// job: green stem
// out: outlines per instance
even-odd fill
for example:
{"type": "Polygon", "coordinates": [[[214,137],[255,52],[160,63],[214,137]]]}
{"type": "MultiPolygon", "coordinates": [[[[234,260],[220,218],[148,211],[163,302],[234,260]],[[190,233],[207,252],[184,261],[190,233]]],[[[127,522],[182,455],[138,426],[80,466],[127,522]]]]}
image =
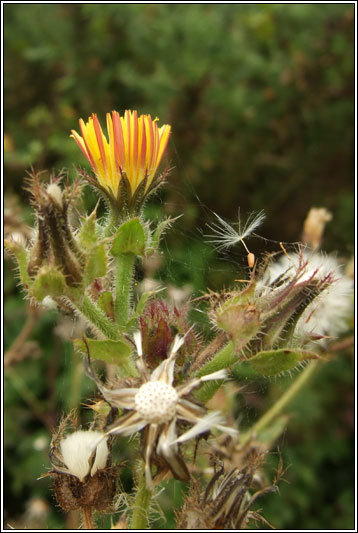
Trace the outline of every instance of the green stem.
{"type": "Polygon", "coordinates": [[[93,326],[99,330],[109,339],[115,340],[120,338],[120,333],[118,327],[114,323],[110,321],[102,310],[93,302],[89,296],[85,294],[81,302],[78,302],[77,299],[70,299],[74,305],[88,320],[93,326]]]}
{"type": "Polygon", "coordinates": [[[255,423],[252,428],[242,435],[240,439],[240,443],[244,444],[249,440],[252,435],[261,433],[266,427],[270,425],[273,420],[278,417],[281,413],[298,393],[304,385],[305,385],[316,369],[318,365],[318,361],[311,361],[300,374],[290,387],[286,390],[273,406],[255,423]]]}
{"type": "Polygon", "coordinates": [[[134,253],[124,253],[126,254],[121,254],[115,258],[115,296],[114,309],[115,321],[120,327],[124,327],[128,321],[131,299],[131,295],[133,272],[135,257],[134,253]]]}
{"type": "Polygon", "coordinates": [[[197,376],[200,377],[217,371],[229,367],[237,361],[237,357],[234,351],[234,347],[232,341],[229,341],[226,345],[217,352],[213,359],[208,362],[197,372],[197,376]]]}
{"type": "MultiPolygon", "coordinates": [[[[234,347],[232,341],[229,341],[222,349],[218,351],[211,361],[207,363],[197,372],[197,376],[200,377],[215,372],[219,370],[228,368],[237,362],[237,357],[234,351],[234,347]]],[[[212,397],[222,384],[223,380],[217,380],[215,381],[210,381],[203,384],[201,386],[194,394],[197,399],[202,402],[205,403],[212,397]]]]}
{"type": "Polygon", "coordinates": [[[130,529],[140,530],[141,529],[149,529],[148,519],[149,511],[150,502],[151,504],[152,492],[146,488],[146,482],[144,472],[144,464],[142,463],[141,467],[138,473],[139,474],[137,491],[133,509],[132,521],[131,522],[130,529]]]}

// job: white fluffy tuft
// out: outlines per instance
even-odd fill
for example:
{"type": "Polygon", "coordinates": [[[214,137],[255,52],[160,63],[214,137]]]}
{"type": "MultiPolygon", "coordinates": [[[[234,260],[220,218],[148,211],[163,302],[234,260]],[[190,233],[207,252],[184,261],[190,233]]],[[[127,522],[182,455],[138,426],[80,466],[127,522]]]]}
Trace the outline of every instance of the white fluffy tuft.
{"type": "Polygon", "coordinates": [[[97,448],[96,458],[91,470],[91,477],[100,469],[105,469],[109,452],[107,444],[107,439],[102,432],[96,431],[86,431],[80,430],[71,434],[61,441],[60,445],[63,461],[72,475],[76,476],[82,482],[89,471],[89,460],[93,451],[97,448]]]}
{"type": "Polygon", "coordinates": [[[58,206],[62,209],[63,207],[63,198],[61,189],[57,184],[53,183],[47,187],[47,193],[58,206]]]}

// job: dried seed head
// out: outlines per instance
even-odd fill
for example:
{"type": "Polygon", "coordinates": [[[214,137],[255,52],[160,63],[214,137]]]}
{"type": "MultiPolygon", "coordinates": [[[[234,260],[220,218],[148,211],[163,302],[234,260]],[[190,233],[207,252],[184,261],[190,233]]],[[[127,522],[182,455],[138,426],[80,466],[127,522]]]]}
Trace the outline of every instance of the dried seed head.
{"type": "Polygon", "coordinates": [[[135,397],[135,408],[142,418],[149,423],[160,424],[171,421],[175,415],[176,405],[178,399],[178,395],[176,391],[172,386],[160,381],[151,381],[142,385],[139,389],[135,397]]]}
{"type": "Polygon", "coordinates": [[[75,476],[82,482],[90,471],[92,477],[98,470],[105,469],[109,452],[106,438],[100,439],[105,436],[100,431],[77,431],[63,439],[60,443],[60,447],[64,463],[71,474],[75,476]],[[92,468],[90,466],[89,461],[96,448],[96,456],[92,468]],[[97,448],[95,443],[98,443],[97,448]]]}
{"type": "Polygon", "coordinates": [[[118,475],[118,467],[111,465],[107,443],[107,438],[103,432],[91,430],[87,431],[79,430],[63,438],[63,433],[67,427],[73,427],[75,413],[74,411],[61,421],[58,429],[53,436],[50,451],[50,458],[53,468],[47,475],[54,477],[54,488],[57,501],[61,508],[66,511],[80,509],[86,507],[92,507],[99,512],[108,510],[113,502],[116,490],[116,479],[118,475]]]}
{"type": "Polygon", "coordinates": [[[55,478],[54,487],[57,501],[63,510],[67,511],[80,509],[84,507],[94,507],[98,512],[108,510],[112,504],[116,489],[116,470],[114,468],[106,470],[99,470],[94,476],[89,478],[86,482],[80,482],[76,476],[57,473],[52,474],[55,478]]]}

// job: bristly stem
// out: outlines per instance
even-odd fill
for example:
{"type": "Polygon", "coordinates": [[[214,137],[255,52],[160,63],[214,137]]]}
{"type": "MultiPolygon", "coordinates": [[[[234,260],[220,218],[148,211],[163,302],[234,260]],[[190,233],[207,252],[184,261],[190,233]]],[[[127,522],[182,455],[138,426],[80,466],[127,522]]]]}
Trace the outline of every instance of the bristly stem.
{"type": "Polygon", "coordinates": [[[197,375],[200,377],[217,371],[228,367],[237,362],[237,355],[235,354],[234,347],[232,341],[230,341],[220,349],[209,362],[208,362],[198,371],[197,375]]]}
{"type": "Polygon", "coordinates": [[[119,214],[117,209],[114,209],[110,202],[105,198],[106,203],[109,210],[109,214],[106,225],[104,228],[104,235],[107,237],[111,236],[119,226],[119,214]]]}
{"type": "Polygon", "coordinates": [[[146,486],[146,481],[144,473],[144,465],[143,462],[138,470],[138,482],[136,495],[133,510],[132,518],[130,528],[135,530],[148,529],[149,527],[148,519],[150,503],[151,503],[152,493],[146,486]]]}
{"type": "Polygon", "coordinates": [[[311,377],[319,364],[318,361],[310,361],[307,365],[290,387],[289,387],[269,410],[245,433],[241,436],[240,441],[244,445],[254,434],[258,434],[272,423],[274,419],[278,417],[281,413],[298,393],[311,377]]]}
{"type": "Polygon", "coordinates": [[[131,253],[124,253],[126,254],[121,254],[115,258],[115,290],[114,313],[116,322],[122,329],[128,321],[132,294],[132,285],[135,255],[131,253]]]}
{"type": "Polygon", "coordinates": [[[120,333],[119,329],[106,315],[91,299],[86,293],[83,298],[80,302],[75,299],[70,298],[74,305],[86,318],[94,327],[100,331],[109,339],[115,340],[120,338],[120,333]]]}

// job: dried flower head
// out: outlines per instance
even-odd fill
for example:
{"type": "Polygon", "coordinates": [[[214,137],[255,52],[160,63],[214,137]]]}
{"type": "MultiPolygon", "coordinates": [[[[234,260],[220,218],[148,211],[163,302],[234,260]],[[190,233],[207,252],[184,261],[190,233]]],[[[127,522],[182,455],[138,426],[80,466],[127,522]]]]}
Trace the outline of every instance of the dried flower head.
{"type": "Polygon", "coordinates": [[[87,374],[94,380],[106,400],[111,406],[129,411],[121,417],[107,430],[105,436],[112,434],[131,435],[142,430],[142,445],[145,462],[145,469],[146,481],[148,488],[152,488],[152,465],[156,464],[160,468],[167,467],[177,479],[188,480],[190,476],[187,468],[180,454],[179,444],[195,437],[215,427],[233,434],[237,433],[236,430],[224,427],[221,415],[217,412],[207,413],[205,408],[192,401],[189,396],[191,391],[205,381],[222,379],[226,377],[226,372],[222,370],[199,378],[194,378],[174,387],[174,372],[175,362],[178,351],[184,342],[184,337],[176,336],[171,347],[168,357],[158,365],[151,374],[143,356],[141,334],[137,332],[133,335],[138,354],[137,365],[141,380],[141,385],[137,387],[127,388],[110,389],[102,384],[92,369],[89,359],[86,363],[87,374]],[[180,422],[184,422],[192,426],[188,431],[182,432],[180,422]]]}
{"type": "Polygon", "coordinates": [[[92,114],[87,123],[80,119],[79,123],[82,136],[72,129],[70,136],[74,139],[89,162],[96,176],[98,187],[118,201],[123,193],[123,187],[124,181],[129,188],[128,194],[133,197],[140,187],[142,195],[147,194],[150,189],[157,185],[160,180],[154,178],[167,145],[171,128],[168,124],[158,127],[157,118],[153,120],[150,115],[142,115],[138,116],[137,111],[126,110],[123,117],[116,111],[107,114],[107,122],[108,140],[104,135],[96,114],[92,114]]]}
{"type": "Polygon", "coordinates": [[[99,511],[107,509],[110,505],[113,499],[115,491],[115,469],[109,466],[109,451],[106,438],[102,432],[91,430],[87,431],[79,430],[63,438],[60,438],[64,423],[60,427],[59,434],[54,437],[50,452],[50,458],[53,468],[48,474],[55,478],[55,492],[58,503],[65,510],[73,510],[88,507],[93,507],[99,511]]]}

